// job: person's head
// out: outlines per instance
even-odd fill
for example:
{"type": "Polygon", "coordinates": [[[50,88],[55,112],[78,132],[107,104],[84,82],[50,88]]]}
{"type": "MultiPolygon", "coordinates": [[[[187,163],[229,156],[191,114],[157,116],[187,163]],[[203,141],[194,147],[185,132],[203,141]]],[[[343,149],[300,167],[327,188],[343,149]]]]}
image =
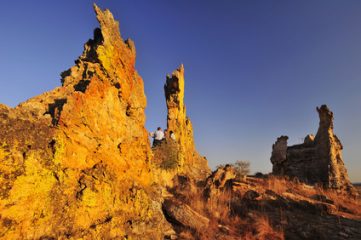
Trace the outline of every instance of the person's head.
{"type": "Polygon", "coordinates": [[[158,131],[162,130],[161,127],[158,127],[157,129],[158,131]]]}

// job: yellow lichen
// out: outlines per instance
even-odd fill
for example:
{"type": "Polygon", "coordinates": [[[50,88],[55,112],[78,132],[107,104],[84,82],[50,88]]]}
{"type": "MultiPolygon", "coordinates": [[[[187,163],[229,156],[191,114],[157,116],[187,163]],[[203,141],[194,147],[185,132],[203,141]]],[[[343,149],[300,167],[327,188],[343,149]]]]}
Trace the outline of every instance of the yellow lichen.
{"type": "Polygon", "coordinates": [[[99,46],[97,50],[99,59],[101,62],[104,68],[109,71],[110,70],[112,65],[111,60],[112,59],[114,58],[114,47],[111,45],[107,45],[106,47],[104,46],[99,46]]]}
{"type": "MultiPolygon", "coordinates": [[[[17,152],[15,148],[11,148],[5,143],[3,143],[0,147],[0,173],[3,174],[9,174],[9,175],[17,170],[22,161],[21,153],[17,152]]],[[[8,179],[0,179],[0,184],[2,180],[8,181],[6,180],[8,179]]]]}
{"type": "Polygon", "coordinates": [[[58,136],[55,140],[55,143],[56,141],[54,148],[55,146],[54,157],[54,163],[56,164],[60,164],[64,154],[65,148],[64,139],[58,136]]]}
{"type": "Polygon", "coordinates": [[[7,147],[6,143],[2,143],[4,144],[0,145],[0,160],[4,160],[9,154],[5,149],[7,147]]]}
{"type": "Polygon", "coordinates": [[[10,192],[9,197],[0,201],[0,210],[3,218],[13,219],[17,221],[21,219],[19,223],[23,229],[30,228],[35,229],[31,236],[26,236],[29,238],[38,238],[40,235],[50,231],[51,226],[45,223],[50,222],[52,210],[51,197],[50,192],[55,182],[52,172],[44,168],[38,160],[38,156],[35,154],[31,154],[25,161],[25,174],[17,177],[10,192]]]}

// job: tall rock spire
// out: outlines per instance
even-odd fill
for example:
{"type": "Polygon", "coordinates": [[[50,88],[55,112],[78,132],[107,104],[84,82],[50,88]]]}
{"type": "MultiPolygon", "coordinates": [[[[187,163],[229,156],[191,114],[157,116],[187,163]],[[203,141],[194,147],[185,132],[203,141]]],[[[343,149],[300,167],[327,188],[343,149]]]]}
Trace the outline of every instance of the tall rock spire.
{"type": "Polygon", "coordinates": [[[324,169],[325,173],[321,175],[326,177],[325,182],[326,180],[328,186],[332,188],[352,188],[352,185],[349,179],[344,163],[342,155],[343,146],[341,142],[338,137],[334,134],[333,113],[326,105],[322,105],[321,107],[316,109],[319,115],[319,119],[320,119],[318,131],[315,137],[315,145],[317,150],[318,156],[318,161],[324,164],[327,164],[327,169],[324,169]]]}
{"type": "Polygon", "coordinates": [[[168,132],[173,131],[175,134],[180,151],[179,152],[179,167],[180,171],[188,173],[197,178],[203,178],[209,174],[210,172],[207,161],[204,157],[200,156],[196,150],[193,137],[193,129],[192,124],[186,113],[186,107],[184,103],[184,67],[182,63],[171,75],[167,75],[164,87],[167,108],[168,112],[167,117],[167,124],[168,132]]]}

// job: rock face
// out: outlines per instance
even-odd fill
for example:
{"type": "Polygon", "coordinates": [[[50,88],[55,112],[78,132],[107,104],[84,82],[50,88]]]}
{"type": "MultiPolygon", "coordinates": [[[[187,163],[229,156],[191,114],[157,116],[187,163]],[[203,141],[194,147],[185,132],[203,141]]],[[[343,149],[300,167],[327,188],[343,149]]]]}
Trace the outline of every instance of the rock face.
{"type": "Polygon", "coordinates": [[[273,146],[272,149],[271,163],[273,164],[273,173],[277,173],[278,175],[282,175],[284,174],[283,170],[284,171],[283,167],[284,163],[287,159],[287,143],[288,137],[286,136],[282,136],[280,137],[279,137],[273,146]]]}
{"type": "Polygon", "coordinates": [[[59,238],[118,239],[126,237],[160,239],[169,227],[161,210],[161,201],[155,187],[156,180],[149,160],[151,153],[147,132],[144,126],[146,101],[142,80],[135,69],[136,50],[131,40],[122,41],[119,31],[119,25],[108,10],[103,11],[95,6],[96,15],[101,27],[94,30],[94,37],[85,44],[83,53],[75,62],[75,66],[62,73],[62,86],[27,101],[13,109],[0,105],[0,227],[1,239],[55,239],[59,238]]]}
{"type": "Polygon", "coordinates": [[[170,221],[174,221],[188,228],[193,229],[206,229],[209,225],[210,220],[195,211],[188,205],[179,201],[174,200],[166,199],[163,204],[163,208],[170,221]]]}
{"type": "Polygon", "coordinates": [[[315,137],[311,135],[306,136],[303,144],[291,146],[287,147],[287,136],[281,136],[273,146],[271,161],[273,165],[273,174],[278,175],[284,175],[298,178],[300,180],[311,184],[320,183],[329,188],[339,189],[349,191],[353,191],[354,189],[349,179],[342,157],[342,151],[343,147],[340,141],[333,131],[333,114],[326,105],[322,105],[317,111],[320,119],[318,131],[315,137]]]}
{"type": "Polygon", "coordinates": [[[196,178],[204,178],[211,173],[206,159],[198,154],[195,148],[193,137],[193,131],[192,124],[186,113],[186,108],[184,102],[184,67],[182,64],[178,69],[173,72],[171,76],[167,76],[164,88],[168,112],[167,117],[167,126],[168,132],[173,131],[176,137],[176,141],[179,147],[179,173],[185,173],[196,178]]]}

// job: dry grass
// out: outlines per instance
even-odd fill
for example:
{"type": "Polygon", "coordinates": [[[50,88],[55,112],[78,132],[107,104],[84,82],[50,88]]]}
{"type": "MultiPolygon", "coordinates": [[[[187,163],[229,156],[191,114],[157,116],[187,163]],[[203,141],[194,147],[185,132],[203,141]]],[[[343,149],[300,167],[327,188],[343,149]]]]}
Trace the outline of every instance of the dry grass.
{"type": "Polygon", "coordinates": [[[296,180],[291,180],[287,178],[271,176],[264,181],[263,187],[267,188],[281,195],[287,192],[295,194],[301,199],[306,199],[311,202],[316,202],[321,200],[315,199],[315,196],[325,196],[327,200],[331,203],[337,207],[338,211],[343,212],[354,214],[357,217],[361,218],[361,199],[357,197],[331,189],[326,189],[320,186],[311,186],[300,182],[296,180]]]}
{"type": "MultiPolygon", "coordinates": [[[[200,188],[196,191],[187,191],[181,192],[185,203],[189,204],[193,210],[206,217],[211,221],[207,229],[197,229],[193,231],[194,239],[210,240],[219,239],[239,239],[276,240],[280,240],[284,239],[283,234],[281,230],[275,230],[270,223],[266,215],[255,213],[251,217],[241,214],[249,212],[247,206],[237,205],[237,212],[234,211],[234,203],[239,202],[239,194],[237,197],[234,192],[225,190],[210,198],[207,200],[204,198],[200,188]]],[[[188,235],[190,230],[186,228],[184,234],[188,235]]]]}
{"type": "Polygon", "coordinates": [[[307,202],[310,204],[316,204],[335,205],[331,208],[336,210],[332,215],[347,216],[348,218],[361,219],[361,204],[360,199],[351,198],[350,196],[340,194],[333,190],[327,190],[317,186],[311,186],[295,180],[272,176],[266,178],[248,178],[247,182],[240,183],[239,188],[217,190],[213,191],[209,198],[205,200],[202,187],[193,189],[185,188],[186,189],[178,188],[179,193],[183,202],[191,206],[193,210],[209,219],[210,223],[208,229],[184,229],[186,235],[192,234],[193,238],[189,239],[228,239],[271,240],[275,239],[280,240],[284,239],[284,230],[290,223],[290,210],[284,209],[279,205],[278,210],[263,207],[263,205],[273,201],[298,202],[307,202]],[[250,202],[244,199],[245,193],[251,189],[257,192],[261,195],[250,202]],[[272,191],[281,196],[283,200],[269,200],[267,191],[272,191]]]}
{"type": "Polygon", "coordinates": [[[256,228],[252,231],[248,231],[243,237],[243,239],[252,240],[282,240],[284,239],[284,235],[282,231],[281,230],[277,230],[272,227],[267,216],[264,216],[260,215],[253,224],[256,228]]]}
{"type": "Polygon", "coordinates": [[[273,191],[281,195],[286,192],[290,192],[301,195],[302,196],[309,197],[313,195],[317,194],[318,190],[314,187],[300,182],[297,180],[291,180],[287,177],[283,177],[269,176],[268,178],[264,180],[264,182],[262,186],[266,189],[272,190],[273,191]]]}
{"type": "Polygon", "coordinates": [[[327,190],[320,188],[316,189],[318,190],[319,194],[326,196],[327,198],[332,200],[339,211],[344,211],[357,215],[361,220],[361,202],[360,198],[349,196],[350,195],[341,194],[334,190],[327,190]]]}

